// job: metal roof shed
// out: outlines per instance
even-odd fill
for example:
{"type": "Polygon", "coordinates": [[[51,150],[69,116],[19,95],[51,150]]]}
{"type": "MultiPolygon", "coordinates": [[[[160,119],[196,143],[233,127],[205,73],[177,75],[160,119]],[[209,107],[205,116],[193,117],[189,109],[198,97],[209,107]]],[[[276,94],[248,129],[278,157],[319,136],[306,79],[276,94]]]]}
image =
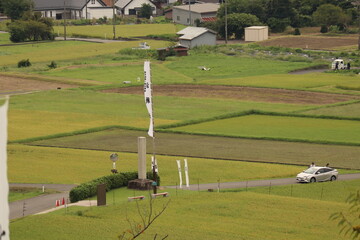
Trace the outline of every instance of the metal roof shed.
{"type": "Polygon", "coordinates": [[[206,45],[216,45],[216,32],[213,31],[209,29],[200,27],[188,27],[176,33],[181,36],[179,38],[180,44],[189,48],[192,48],[197,46],[206,45]]]}
{"type": "Polygon", "coordinates": [[[266,26],[253,26],[245,28],[245,41],[262,41],[268,39],[268,27],[266,26]]]}

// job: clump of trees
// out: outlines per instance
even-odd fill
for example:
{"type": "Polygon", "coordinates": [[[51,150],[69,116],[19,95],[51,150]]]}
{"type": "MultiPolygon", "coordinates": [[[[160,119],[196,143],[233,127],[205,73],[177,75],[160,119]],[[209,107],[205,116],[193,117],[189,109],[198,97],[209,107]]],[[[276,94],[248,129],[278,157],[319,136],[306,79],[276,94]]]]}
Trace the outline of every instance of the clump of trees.
{"type": "Polygon", "coordinates": [[[5,14],[11,18],[11,22],[7,25],[10,35],[10,40],[13,42],[36,41],[43,40],[53,40],[55,36],[53,32],[53,20],[50,18],[45,18],[41,16],[41,13],[32,11],[33,7],[33,2],[29,0],[1,0],[1,5],[5,14]]]}
{"type": "MultiPolygon", "coordinates": [[[[242,33],[244,28],[251,25],[267,25],[272,32],[283,32],[289,26],[296,28],[312,26],[325,26],[326,29],[321,30],[326,32],[332,26],[341,31],[346,31],[349,24],[357,24],[358,14],[356,7],[352,2],[356,2],[356,0],[351,1],[347,0],[226,0],[227,17],[228,25],[228,37],[242,38],[242,33]]],[[[225,4],[223,3],[220,7],[217,14],[218,22],[208,23],[198,23],[197,25],[209,28],[218,32],[220,36],[225,37],[224,24],[225,26],[225,4]]]]}

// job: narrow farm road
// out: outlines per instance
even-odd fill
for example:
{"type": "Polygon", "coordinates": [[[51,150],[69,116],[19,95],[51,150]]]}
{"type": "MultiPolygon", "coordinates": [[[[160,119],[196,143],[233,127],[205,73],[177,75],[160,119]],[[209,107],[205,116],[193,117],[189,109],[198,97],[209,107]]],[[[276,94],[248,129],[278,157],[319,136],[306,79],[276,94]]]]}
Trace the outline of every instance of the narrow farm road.
{"type": "MultiPolygon", "coordinates": [[[[55,201],[63,198],[68,199],[69,195],[69,191],[77,185],[53,184],[17,184],[13,183],[9,185],[12,187],[29,187],[42,188],[43,185],[47,189],[52,189],[57,191],[58,193],[51,194],[47,194],[24,200],[21,200],[10,203],[10,219],[14,219],[29,215],[35,214],[55,207],[55,201]]],[[[222,189],[229,188],[239,188],[267,186],[274,186],[296,184],[295,178],[285,178],[283,179],[259,180],[236,182],[217,183],[201,184],[192,184],[189,188],[183,187],[183,189],[196,191],[201,190],[213,189],[215,192],[218,188],[222,189]]],[[[351,174],[343,174],[339,175],[338,180],[339,181],[358,179],[360,179],[360,173],[355,173],[351,174]]],[[[167,186],[167,188],[176,188],[179,186],[167,186]]]]}
{"type": "MultiPolygon", "coordinates": [[[[273,186],[286,185],[297,184],[297,182],[294,177],[292,178],[277,179],[265,180],[257,180],[237,182],[214,183],[204,184],[191,184],[187,189],[184,185],[182,189],[196,191],[200,190],[204,190],[213,189],[215,192],[218,188],[220,189],[243,188],[273,186]]],[[[360,173],[355,173],[351,174],[343,174],[339,175],[338,180],[339,181],[358,179],[360,179],[360,173]]],[[[169,188],[177,188],[180,186],[166,186],[169,188]]]]}
{"type": "Polygon", "coordinates": [[[14,219],[29,215],[35,214],[55,207],[56,200],[62,200],[63,198],[67,200],[69,196],[69,191],[77,185],[53,184],[28,184],[10,183],[10,187],[23,187],[40,188],[45,187],[45,189],[52,189],[58,192],[51,194],[44,194],[33,198],[11,202],[10,205],[10,219],[14,219]]]}

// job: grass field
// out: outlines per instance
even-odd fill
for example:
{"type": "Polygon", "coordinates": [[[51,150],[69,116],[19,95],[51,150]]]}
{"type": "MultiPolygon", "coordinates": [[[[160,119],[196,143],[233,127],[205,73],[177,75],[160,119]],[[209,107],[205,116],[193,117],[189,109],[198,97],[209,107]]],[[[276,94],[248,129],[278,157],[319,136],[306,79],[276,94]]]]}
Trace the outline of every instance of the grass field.
{"type": "Polygon", "coordinates": [[[286,73],[292,70],[298,69],[311,66],[311,63],[299,62],[290,62],[271,60],[246,57],[235,57],[220,55],[197,55],[184,58],[180,58],[176,61],[168,63],[166,66],[171,69],[193,78],[196,81],[203,82],[204,80],[217,79],[232,78],[236,77],[236,78],[261,75],[286,73]],[[198,68],[204,66],[211,69],[208,71],[204,71],[198,68]]]}
{"type": "MultiPolygon", "coordinates": [[[[360,87],[360,82],[359,80],[360,76],[354,75],[348,76],[350,75],[329,74],[325,73],[310,73],[308,74],[298,75],[274,74],[262,76],[253,76],[238,78],[228,78],[212,80],[204,80],[203,83],[210,84],[238,85],[259,87],[282,88],[290,89],[311,90],[330,92],[346,92],[334,87],[339,86],[360,87]]],[[[353,91],[352,94],[360,94],[360,91],[353,91]]]]}
{"type": "Polygon", "coordinates": [[[15,201],[22,200],[35,197],[41,195],[41,194],[46,194],[54,192],[52,191],[46,190],[45,193],[43,193],[41,189],[35,188],[25,188],[11,187],[9,193],[9,202],[13,202],[15,201]]]}
{"type": "MultiPolygon", "coordinates": [[[[138,24],[134,25],[116,25],[115,27],[116,37],[128,38],[137,37],[143,37],[149,35],[174,34],[177,32],[176,25],[174,24],[138,24]]],[[[68,38],[73,35],[77,36],[79,35],[97,38],[101,38],[112,39],[113,35],[113,25],[93,25],[91,26],[67,26],[66,30],[68,38]]],[[[54,26],[54,33],[57,34],[63,35],[64,27],[62,26],[54,26]]]]}
{"type": "MultiPolygon", "coordinates": [[[[0,66],[11,65],[17,64],[21,59],[28,59],[32,62],[47,62],[48,65],[51,61],[70,60],[82,59],[99,55],[110,54],[115,53],[122,49],[126,48],[137,47],[141,41],[120,42],[105,43],[94,43],[75,41],[55,41],[53,42],[12,46],[5,46],[1,47],[2,54],[0,57],[0,66]]],[[[148,43],[154,49],[168,46],[168,42],[162,41],[149,40],[148,43]]]]}
{"type": "MultiPolygon", "coordinates": [[[[77,184],[89,181],[95,178],[110,174],[110,170],[112,166],[109,156],[114,151],[97,151],[48,147],[40,147],[12,144],[8,146],[8,176],[10,182],[25,183],[60,183],[77,184]]],[[[196,183],[217,182],[219,178],[223,182],[231,182],[249,179],[262,179],[288,177],[293,177],[306,167],[300,166],[293,166],[259,163],[254,163],[231,161],[219,161],[208,159],[188,158],[191,183],[196,183]]],[[[175,185],[178,180],[178,175],[176,161],[178,159],[183,159],[183,157],[157,156],[162,185],[175,185]]],[[[137,153],[119,153],[120,160],[117,163],[118,170],[122,172],[132,171],[136,171],[137,167],[137,153]]],[[[147,162],[148,169],[150,170],[150,155],[147,162]]],[[[135,137],[132,141],[136,143],[137,139],[135,137]]]]}
{"type": "Polygon", "coordinates": [[[319,115],[334,116],[353,117],[360,117],[360,103],[353,103],[355,104],[344,105],[329,107],[321,108],[307,111],[301,112],[303,113],[313,115],[319,115]]]}
{"type": "MultiPolygon", "coordinates": [[[[360,148],[355,146],[324,145],[318,144],[274,141],[233,138],[215,137],[183,134],[161,133],[156,133],[156,150],[157,154],[166,155],[222,159],[253,161],[258,162],[273,162],[303,165],[307,165],[314,161],[319,165],[324,165],[328,163],[337,168],[347,168],[360,169],[360,164],[358,160],[360,153],[360,148]]],[[[31,144],[47,146],[71,148],[94,149],[110,151],[129,152],[137,153],[136,139],[140,136],[146,136],[147,132],[119,129],[109,129],[109,130],[79,135],[74,136],[51,139],[29,143],[31,144]]],[[[152,142],[149,138],[147,142],[147,150],[150,155],[152,152],[152,142]]],[[[225,164],[226,161],[220,161],[220,164],[225,164]]]]}
{"type": "MultiPolygon", "coordinates": [[[[185,192],[181,191],[176,194],[174,189],[169,197],[155,200],[154,211],[160,209],[165,202],[170,199],[170,204],[162,216],[158,218],[148,231],[138,239],[151,239],[156,233],[162,236],[168,234],[170,239],[232,239],[263,240],[265,235],[268,240],[288,239],[297,240],[306,238],[312,240],[332,239],[345,240],[338,232],[337,222],[329,220],[330,214],[347,209],[348,206],[337,199],[319,200],[309,199],[302,197],[290,197],[271,195],[267,193],[237,192],[218,193],[194,192],[185,192]]],[[[11,223],[12,239],[44,239],[51,234],[56,239],[114,239],[129,227],[125,217],[141,222],[137,213],[135,202],[126,202],[126,197],[138,193],[122,192],[116,191],[115,196],[123,199],[112,205],[112,193],[108,194],[109,206],[100,208],[96,207],[87,208],[73,207],[66,214],[63,209],[49,214],[27,217],[11,223]],[[90,228],[95,230],[89,232],[90,228]]],[[[349,185],[349,189],[341,191],[342,195],[347,196],[358,182],[354,182],[349,185]]],[[[301,190],[296,187],[313,187],[309,185],[295,185],[294,192],[306,192],[306,188],[301,190]]],[[[146,200],[140,203],[140,208],[148,206],[146,200]]],[[[337,183],[330,183],[336,189],[340,189],[337,183]]],[[[330,186],[327,191],[332,191],[330,186]]]]}
{"type": "MultiPolygon", "coordinates": [[[[10,37],[8,33],[0,33],[0,44],[11,44],[11,40],[10,42],[9,38],[10,37]]],[[[0,51],[0,55],[3,55],[2,51],[0,51]]]]}
{"type": "MultiPolygon", "coordinates": [[[[10,140],[15,140],[85,129],[110,125],[120,125],[147,128],[149,123],[148,115],[144,105],[144,100],[142,95],[128,95],[104,93],[87,90],[63,90],[59,91],[49,91],[17,96],[13,96],[10,101],[10,109],[9,116],[10,120],[9,129],[9,136],[10,140]],[[42,119],[46,115],[46,122],[42,119]],[[41,125],[37,124],[40,120],[41,125]]],[[[206,99],[183,98],[177,97],[160,97],[154,97],[154,104],[156,104],[156,126],[182,121],[212,117],[238,111],[244,111],[252,109],[257,109],[266,111],[271,110],[282,112],[305,110],[308,106],[288,104],[245,102],[230,100],[206,99]],[[213,109],[209,114],[208,108],[213,109]]]]}
{"type": "Polygon", "coordinates": [[[306,118],[300,117],[270,116],[262,115],[249,115],[236,118],[233,118],[197,124],[174,128],[174,130],[195,133],[221,135],[238,137],[263,138],[286,140],[299,140],[313,142],[327,142],[331,143],[358,144],[360,143],[360,121],[325,119],[306,118]]]}

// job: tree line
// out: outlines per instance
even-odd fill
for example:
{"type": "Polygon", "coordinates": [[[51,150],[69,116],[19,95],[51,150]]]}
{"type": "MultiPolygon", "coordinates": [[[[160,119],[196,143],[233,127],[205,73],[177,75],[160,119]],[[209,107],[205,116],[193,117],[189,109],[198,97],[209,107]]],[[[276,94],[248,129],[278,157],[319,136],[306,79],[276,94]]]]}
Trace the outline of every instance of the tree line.
{"type": "Polygon", "coordinates": [[[10,40],[13,42],[36,41],[43,40],[53,40],[55,36],[53,32],[53,20],[50,18],[46,18],[42,17],[40,12],[33,12],[34,3],[30,0],[0,0],[0,11],[6,15],[11,19],[11,22],[6,25],[10,34],[10,40]]]}
{"type": "Polygon", "coordinates": [[[341,31],[346,31],[349,25],[357,23],[358,17],[358,11],[357,7],[354,3],[360,2],[357,0],[226,0],[226,4],[222,3],[217,14],[217,21],[213,22],[201,23],[198,21],[199,26],[207,27],[218,32],[220,36],[225,37],[225,5],[227,13],[228,37],[233,36],[238,39],[243,37],[244,33],[244,28],[253,25],[267,25],[272,32],[283,32],[289,26],[296,28],[315,26],[321,26],[322,32],[327,32],[331,26],[341,31]]]}

